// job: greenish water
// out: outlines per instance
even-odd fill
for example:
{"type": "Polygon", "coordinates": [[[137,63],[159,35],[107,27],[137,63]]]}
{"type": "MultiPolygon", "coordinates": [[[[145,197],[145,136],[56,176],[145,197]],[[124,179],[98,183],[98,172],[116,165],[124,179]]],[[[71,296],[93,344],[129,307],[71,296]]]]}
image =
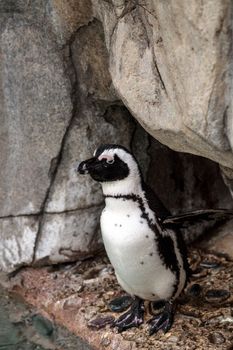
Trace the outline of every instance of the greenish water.
{"type": "Polygon", "coordinates": [[[71,334],[65,329],[58,327],[44,317],[37,313],[35,309],[31,308],[14,296],[8,294],[5,290],[0,287],[0,350],[59,350],[90,350],[89,346],[83,343],[81,339],[71,334]]]}

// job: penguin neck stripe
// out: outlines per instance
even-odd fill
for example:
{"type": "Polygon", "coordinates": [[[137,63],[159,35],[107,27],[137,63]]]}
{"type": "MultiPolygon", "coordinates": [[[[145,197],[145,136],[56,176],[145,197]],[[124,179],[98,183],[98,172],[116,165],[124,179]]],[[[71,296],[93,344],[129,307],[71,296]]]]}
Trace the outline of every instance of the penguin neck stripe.
{"type": "Polygon", "coordinates": [[[119,199],[131,200],[138,203],[139,205],[139,207],[142,213],[142,218],[146,219],[150,228],[154,231],[155,231],[154,225],[149,217],[147,212],[146,211],[144,203],[143,204],[143,199],[138,195],[133,194],[130,194],[126,195],[105,195],[104,198],[108,198],[119,199]]]}

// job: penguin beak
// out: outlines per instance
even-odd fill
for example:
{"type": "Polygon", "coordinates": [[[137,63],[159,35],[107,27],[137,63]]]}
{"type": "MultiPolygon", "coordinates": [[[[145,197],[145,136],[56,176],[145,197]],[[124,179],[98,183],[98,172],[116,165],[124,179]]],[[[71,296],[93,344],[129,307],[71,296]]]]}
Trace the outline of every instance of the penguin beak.
{"type": "Polygon", "coordinates": [[[76,170],[79,174],[87,174],[99,164],[100,162],[97,157],[93,157],[93,158],[83,161],[79,164],[76,170]]]}

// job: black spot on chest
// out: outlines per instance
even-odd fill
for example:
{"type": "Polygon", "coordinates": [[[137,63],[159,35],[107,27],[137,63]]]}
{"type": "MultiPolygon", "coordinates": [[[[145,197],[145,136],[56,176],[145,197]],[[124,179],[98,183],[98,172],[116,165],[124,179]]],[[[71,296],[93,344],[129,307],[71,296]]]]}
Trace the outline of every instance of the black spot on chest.
{"type": "Polygon", "coordinates": [[[159,235],[156,240],[157,241],[158,249],[160,256],[162,257],[165,264],[167,268],[168,268],[174,272],[178,272],[179,271],[179,267],[177,259],[175,252],[174,244],[172,238],[168,236],[165,236],[159,235]]]}

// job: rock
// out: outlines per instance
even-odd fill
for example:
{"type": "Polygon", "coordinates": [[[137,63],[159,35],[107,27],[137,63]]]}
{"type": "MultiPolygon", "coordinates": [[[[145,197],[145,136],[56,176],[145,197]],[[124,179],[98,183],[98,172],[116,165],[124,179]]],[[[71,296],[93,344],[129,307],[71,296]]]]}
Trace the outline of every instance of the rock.
{"type": "Polygon", "coordinates": [[[12,271],[16,268],[22,265],[28,265],[32,263],[33,258],[36,235],[38,230],[38,222],[36,217],[31,216],[29,217],[7,218],[0,220],[0,270],[8,272],[12,271]]]}
{"type": "Polygon", "coordinates": [[[223,335],[219,332],[214,332],[210,334],[208,338],[209,338],[209,341],[213,344],[221,344],[225,343],[225,339],[223,335]]]}
{"type": "Polygon", "coordinates": [[[101,0],[93,0],[94,13],[102,22],[104,27],[106,44],[109,50],[110,64],[110,70],[114,86],[124,103],[136,118],[149,133],[162,143],[178,151],[187,152],[203,156],[213,160],[226,167],[233,169],[232,139],[231,81],[230,77],[231,61],[231,13],[232,3],[228,0],[218,3],[208,2],[201,5],[195,2],[191,3],[180,0],[174,4],[167,1],[159,2],[150,0],[142,4],[135,2],[115,1],[111,3],[101,0]]]}
{"type": "Polygon", "coordinates": [[[108,324],[112,325],[114,321],[114,317],[110,315],[111,316],[99,317],[91,319],[88,323],[88,326],[94,328],[98,329],[105,328],[108,324]]]}
{"type": "Polygon", "coordinates": [[[79,82],[79,88],[81,93],[85,95],[88,99],[89,105],[92,99],[96,102],[96,107],[103,105],[103,102],[107,102],[113,104],[117,102],[122,105],[114,90],[110,73],[108,67],[108,54],[104,40],[103,26],[98,20],[94,20],[88,25],[80,29],[72,45],[72,57],[74,65],[75,66],[79,82]]]}
{"type": "Polygon", "coordinates": [[[198,247],[204,248],[227,256],[232,259],[233,257],[233,239],[232,224],[232,220],[225,224],[215,230],[215,233],[211,235],[208,239],[204,238],[199,242],[198,243],[198,247]]]}
{"type": "Polygon", "coordinates": [[[46,208],[46,212],[61,212],[69,210],[83,209],[87,207],[99,205],[103,202],[102,192],[99,185],[93,181],[90,177],[82,177],[78,176],[75,170],[80,161],[91,156],[97,146],[102,143],[121,143],[128,147],[131,141],[134,127],[127,110],[123,107],[116,104],[116,97],[111,89],[111,79],[107,67],[107,52],[103,40],[102,28],[99,23],[93,22],[88,26],[81,28],[72,46],[72,58],[75,71],[78,77],[78,93],[77,110],[68,134],[64,146],[62,159],[57,172],[55,180],[51,189],[48,202],[46,208]],[[98,55],[95,54],[97,49],[98,55]]]}
{"type": "Polygon", "coordinates": [[[202,292],[202,287],[198,284],[196,283],[194,284],[187,289],[187,294],[192,297],[195,298],[199,297],[202,292]]]}
{"type": "Polygon", "coordinates": [[[0,75],[2,80],[1,85],[1,111],[0,116],[1,120],[0,143],[1,150],[0,165],[0,215],[4,216],[40,213],[44,200],[52,179],[49,174],[52,160],[56,158],[60,151],[62,139],[71,118],[71,101],[70,94],[71,88],[70,83],[64,73],[65,68],[61,56],[56,50],[56,46],[49,35],[45,37],[43,31],[29,24],[26,19],[9,19],[1,32],[0,42],[1,58],[0,75]]]}
{"type": "Polygon", "coordinates": [[[221,166],[220,167],[222,176],[224,181],[230,192],[232,197],[233,197],[233,171],[232,169],[221,166]]]}
{"type": "Polygon", "coordinates": [[[91,1],[87,0],[84,2],[81,0],[69,0],[65,2],[62,0],[49,0],[47,5],[48,11],[48,20],[51,22],[53,30],[56,35],[58,44],[63,46],[79,28],[88,24],[92,19],[92,10],[91,1]]]}
{"type": "Polygon", "coordinates": [[[20,13],[26,11],[26,10],[28,6],[27,2],[26,2],[23,0],[2,0],[0,6],[0,12],[3,13],[10,13],[8,12],[15,13],[20,13]]]}
{"type": "Polygon", "coordinates": [[[50,320],[46,319],[40,315],[38,314],[37,314],[32,317],[32,323],[35,328],[39,334],[44,335],[42,336],[47,336],[47,337],[52,335],[54,330],[53,325],[50,320]]]}
{"type": "Polygon", "coordinates": [[[1,310],[0,317],[0,342],[2,349],[6,350],[11,349],[16,350],[30,350],[34,349],[41,350],[65,349],[74,350],[78,349],[89,350],[91,349],[88,344],[83,342],[81,338],[76,336],[69,332],[63,327],[50,323],[53,318],[51,315],[50,320],[43,317],[47,315],[47,313],[43,311],[43,316],[38,314],[38,311],[27,304],[23,302],[21,298],[15,298],[15,293],[11,293],[9,297],[9,293],[0,286],[0,305],[1,310]]]}
{"type": "Polygon", "coordinates": [[[69,212],[62,214],[45,214],[41,234],[38,241],[35,258],[35,263],[53,263],[70,261],[74,261],[91,255],[100,247],[99,224],[99,218],[101,207],[92,207],[85,210],[80,210],[69,212]]]}
{"type": "MultiPolygon", "coordinates": [[[[65,72],[67,64],[58,50],[51,31],[46,31],[46,26],[38,26],[34,21],[30,8],[17,1],[11,11],[17,13],[10,17],[11,1],[3,8],[4,20],[1,24],[0,46],[1,56],[0,74],[1,84],[0,98],[1,102],[0,113],[1,122],[0,139],[0,146],[2,151],[0,159],[0,185],[1,189],[0,198],[0,229],[2,240],[2,244],[0,248],[0,269],[9,271],[23,264],[30,264],[33,259],[35,242],[40,220],[39,214],[43,212],[48,191],[53,179],[54,165],[60,153],[63,138],[72,116],[71,83],[65,72]],[[34,214],[38,216],[27,217],[34,214]]],[[[40,3],[40,11],[37,12],[39,1],[35,1],[34,15],[38,14],[37,22],[41,19],[39,13],[42,9],[40,3]]]]}
{"type": "Polygon", "coordinates": [[[220,303],[224,301],[230,297],[230,292],[228,290],[220,289],[211,289],[206,292],[205,297],[206,300],[211,303],[220,303]]]}
{"type": "Polygon", "coordinates": [[[126,296],[121,296],[112,300],[109,304],[108,306],[111,311],[116,312],[122,312],[128,309],[131,305],[133,301],[132,297],[128,295],[124,295],[126,296]]]}
{"type": "Polygon", "coordinates": [[[99,143],[118,142],[128,147],[132,141],[135,125],[129,113],[116,96],[108,69],[108,55],[105,47],[102,27],[98,21],[89,22],[92,18],[87,7],[83,7],[82,2],[69,1],[66,6],[60,1],[49,1],[46,14],[42,16],[45,10],[43,1],[37,0],[33,6],[24,6],[19,0],[16,4],[4,2],[2,8],[5,16],[1,23],[2,28],[0,40],[1,46],[1,55],[0,78],[2,82],[0,95],[2,124],[0,142],[2,151],[0,177],[1,192],[0,197],[0,218],[11,217],[8,227],[0,222],[2,241],[0,248],[0,269],[9,271],[23,264],[50,262],[54,263],[82,258],[91,254],[100,247],[98,218],[103,200],[100,186],[87,177],[78,177],[75,170],[79,161],[90,156],[99,143]],[[30,217],[34,224],[33,234],[25,240],[28,229],[27,216],[36,213],[36,217],[30,217]],[[18,254],[10,250],[14,243],[9,243],[8,236],[20,247],[18,254]],[[8,254],[6,259],[4,250],[7,245],[8,254]],[[15,17],[9,16],[10,12],[16,12],[15,17]],[[72,36],[79,27],[78,35],[72,36]]]}

